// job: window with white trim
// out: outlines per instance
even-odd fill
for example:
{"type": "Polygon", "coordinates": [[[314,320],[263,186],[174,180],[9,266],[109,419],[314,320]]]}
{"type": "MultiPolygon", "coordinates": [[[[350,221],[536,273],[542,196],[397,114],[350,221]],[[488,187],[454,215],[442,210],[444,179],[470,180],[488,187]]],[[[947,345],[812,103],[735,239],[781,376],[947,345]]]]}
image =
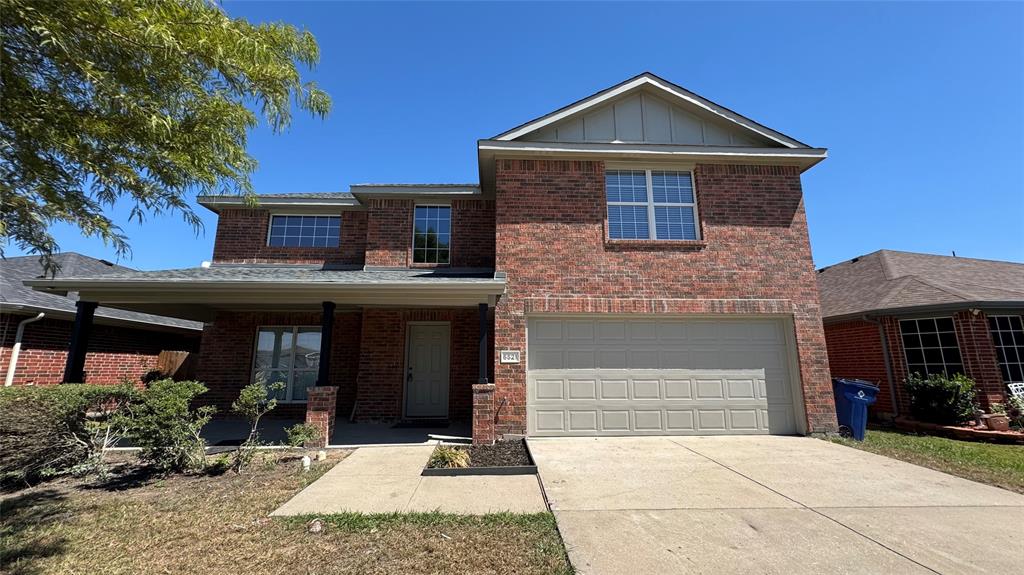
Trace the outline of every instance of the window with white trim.
{"type": "Polygon", "coordinates": [[[684,171],[647,170],[607,170],[606,175],[606,195],[608,214],[609,239],[700,240],[695,194],[691,172],[684,171]]]}
{"type": "Polygon", "coordinates": [[[989,316],[990,331],[996,351],[998,362],[1004,383],[1024,383],[1024,321],[1020,315],[1003,315],[1001,316],[989,316]]]}
{"type": "Polygon", "coordinates": [[[283,402],[306,402],[308,395],[308,388],[315,385],[319,366],[321,331],[320,327],[310,326],[265,326],[258,329],[253,371],[253,381],[261,381],[268,386],[279,382],[284,384],[284,388],[276,392],[277,399],[283,402]]]}
{"type": "Polygon", "coordinates": [[[952,317],[900,320],[899,324],[906,362],[909,374],[917,373],[923,376],[931,374],[939,374],[951,377],[959,373],[964,373],[963,365],[952,317]]]}
{"type": "Polygon", "coordinates": [[[284,215],[272,215],[268,240],[268,247],[339,247],[341,220],[340,216],[284,215]]]}

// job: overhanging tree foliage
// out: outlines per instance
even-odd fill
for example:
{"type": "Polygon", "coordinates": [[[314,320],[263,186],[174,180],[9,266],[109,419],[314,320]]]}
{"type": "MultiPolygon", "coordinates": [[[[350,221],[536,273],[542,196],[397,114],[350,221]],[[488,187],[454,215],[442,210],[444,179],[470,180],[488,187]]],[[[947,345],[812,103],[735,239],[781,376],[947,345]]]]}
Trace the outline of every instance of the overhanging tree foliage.
{"type": "Polygon", "coordinates": [[[314,67],[320,56],[312,34],[281,23],[254,25],[242,19],[232,19],[211,0],[0,0],[0,231],[4,239],[47,260],[58,247],[48,228],[59,221],[75,225],[86,235],[100,237],[124,256],[130,251],[126,235],[103,212],[120,200],[132,203],[131,218],[140,221],[147,215],[174,212],[198,229],[201,223],[186,201],[194,193],[252,193],[250,177],[257,163],[246,151],[247,131],[257,126],[261,116],[276,133],[290,125],[292,105],[323,118],[330,109],[330,98],[312,82],[302,82],[299,66],[314,67]]]}

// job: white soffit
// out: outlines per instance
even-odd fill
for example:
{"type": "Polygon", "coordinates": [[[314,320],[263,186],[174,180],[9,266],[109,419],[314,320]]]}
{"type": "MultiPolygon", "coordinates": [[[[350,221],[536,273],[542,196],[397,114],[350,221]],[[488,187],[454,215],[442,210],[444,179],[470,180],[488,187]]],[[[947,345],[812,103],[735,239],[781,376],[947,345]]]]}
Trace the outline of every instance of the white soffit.
{"type": "Polygon", "coordinates": [[[492,138],[499,141],[525,140],[530,141],[581,142],[633,142],[671,144],[739,146],[782,146],[788,148],[808,148],[806,144],[780,133],[650,73],[645,73],[492,138]]]}

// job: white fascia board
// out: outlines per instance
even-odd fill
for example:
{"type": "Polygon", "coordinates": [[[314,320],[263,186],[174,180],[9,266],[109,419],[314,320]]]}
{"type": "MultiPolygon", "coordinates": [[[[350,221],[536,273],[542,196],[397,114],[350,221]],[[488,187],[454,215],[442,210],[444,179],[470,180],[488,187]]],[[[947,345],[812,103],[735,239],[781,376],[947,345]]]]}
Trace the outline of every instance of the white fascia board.
{"type": "Polygon", "coordinates": [[[355,184],[350,187],[350,193],[362,195],[385,195],[389,196],[402,195],[428,195],[432,196],[451,195],[463,196],[468,195],[481,195],[481,188],[477,185],[460,185],[456,186],[448,185],[440,186],[422,185],[366,184],[355,184]]]}
{"type": "MultiPolygon", "coordinates": [[[[253,207],[257,209],[266,208],[270,209],[287,208],[295,208],[299,209],[312,208],[316,209],[346,207],[363,207],[357,198],[257,198],[257,204],[253,207]]],[[[250,207],[245,197],[201,196],[197,198],[197,203],[218,214],[221,208],[250,207]]]]}
{"type": "Polygon", "coordinates": [[[510,141],[576,114],[595,107],[641,86],[651,86],[750,131],[790,148],[808,148],[805,144],[729,110],[691,92],[647,73],[633,79],[594,95],[564,109],[542,117],[496,137],[492,140],[510,141]]]}
{"type": "Polygon", "coordinates": [[[481,155],[511,155],[524,156],[603,157],[630,159],[657,159],[689,161],[757,161],[761,163],[768,161],[790,163],[808,168],[827,157],[827,150],[820,148],[771,148],[650,144],[570,143],[563,143],[480,140],[477,145],[481,155]]]}

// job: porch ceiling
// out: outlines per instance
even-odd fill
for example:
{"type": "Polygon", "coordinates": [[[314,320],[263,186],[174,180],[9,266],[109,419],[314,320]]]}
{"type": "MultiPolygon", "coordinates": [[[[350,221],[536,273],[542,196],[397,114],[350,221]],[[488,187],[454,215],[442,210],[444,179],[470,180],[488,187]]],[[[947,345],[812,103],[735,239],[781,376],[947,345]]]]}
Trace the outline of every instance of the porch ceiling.
{"type": "Polygon", "coordinates": [[[78,292],[80,300],[100,302],[104,306],[202,321],[210,321],[218,310],[259,309],[317,309],[323,301],[335,302],[339,308],[384,305],[462,307],[494,302],[505,291],[505,279],[491,270],[439,269],[366,270],[358,269],[333,269],[316,266],[221,265],[201,268],[124,273],[99,277],[70,277],[51,280],[26,280],[24,284],[38,291],[54,293],[78,292]]]}

